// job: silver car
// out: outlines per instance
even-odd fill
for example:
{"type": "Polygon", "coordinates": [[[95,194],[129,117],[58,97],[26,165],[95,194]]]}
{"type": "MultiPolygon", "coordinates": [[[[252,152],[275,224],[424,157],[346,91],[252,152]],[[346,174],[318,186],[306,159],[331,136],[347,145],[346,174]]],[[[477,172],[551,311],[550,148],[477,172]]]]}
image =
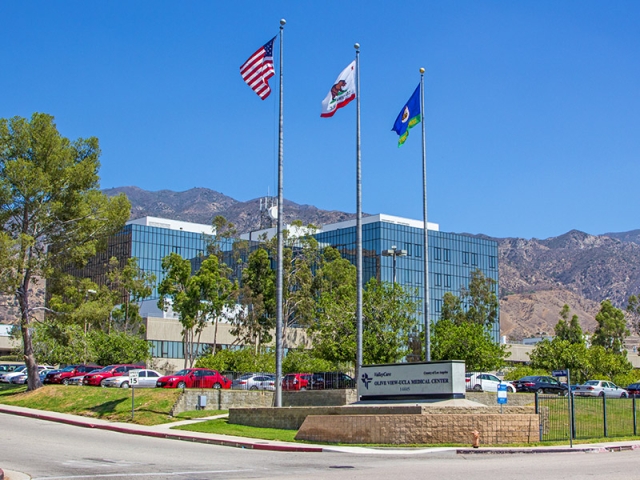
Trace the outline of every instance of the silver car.
{"type": "Polygon", "coordinates": [[[626,398],[629,396],[627,391],[623,388],[617,386],[613,383],[609,381],[599,380],[590,380],[581,385],[576,386],[572,393],[577,396],[601,396],[621,398],[626,398]]]}
{"type": "Polygon", "coordinates": [[[275,375],[262,373],[249,373],[241,376],[232,382],[231,388],[238,390],[266,390],[275,391],[275,375]]]}
{"type": "MultiPolygon", "coordinates": [[[[157,381],[162,375],[154,370],[146,369],[135,369],[129,371],[129,374],[133,372],[138,372],[138,377],[137,384],[133,386],[136,388],[155,388],[157,381]]],[[[129,375],[110,377],[102,380],[101,385],[103,387],[130,388],[131,384],[131,380],[129,375]]]]}

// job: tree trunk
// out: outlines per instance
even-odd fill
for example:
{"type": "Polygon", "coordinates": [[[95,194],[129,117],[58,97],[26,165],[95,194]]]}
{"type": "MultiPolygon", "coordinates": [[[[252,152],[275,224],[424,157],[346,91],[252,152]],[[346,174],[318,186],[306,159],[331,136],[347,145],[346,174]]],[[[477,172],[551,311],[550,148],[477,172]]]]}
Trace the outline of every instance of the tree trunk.
{"type": "Polygon", "coordinates": [[[27,273],[24,278],[23,282],[17,294],[21,312],[21,320],[20,324],[23,342],[23,347],[24,359],[27,369],[27,379],[28,391],[33,391],[43,386],[39,378],[37,364],[33,350],[32,339],[30,327],[29,306],[28,287],[29,289],[29,274],[27,273]]]}

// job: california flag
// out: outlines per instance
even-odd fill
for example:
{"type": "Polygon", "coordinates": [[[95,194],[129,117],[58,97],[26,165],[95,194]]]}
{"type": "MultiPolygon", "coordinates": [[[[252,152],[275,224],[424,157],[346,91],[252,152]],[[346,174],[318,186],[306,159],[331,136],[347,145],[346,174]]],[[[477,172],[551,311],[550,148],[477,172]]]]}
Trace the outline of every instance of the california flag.
{"type": "Polygon", "coordinates": [[[343,70],[334,83],[325,99],[322,102],[322,108],[321,117],[332,117],[337,110],[345,106],[356,97],[356,90],[355,77],[356,63],[355,59],[348,67],[343,70]]]}

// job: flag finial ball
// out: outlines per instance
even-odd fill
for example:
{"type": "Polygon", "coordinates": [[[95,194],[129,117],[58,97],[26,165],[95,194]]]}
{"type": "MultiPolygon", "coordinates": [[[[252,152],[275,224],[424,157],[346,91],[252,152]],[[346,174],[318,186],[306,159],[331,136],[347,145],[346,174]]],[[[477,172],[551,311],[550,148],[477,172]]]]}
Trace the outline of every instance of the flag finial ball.
{"type": "Polygon", "coordinates": [[[424,68],[420,68],[420,73],[423,74],[425,73],[425,69],[424,68]]]}
{"type": "Polygon", "coordinates": [[[286,24],[286,20],[285,19],[281,19],[280,21],[280,25],[283,26],[286,24]]]}
{"type": "Polygon", "coordinates": [[[360,47],[360,44],[359,43],[355,43],[354,46],[354,47],[357,51],[360,47]]]}

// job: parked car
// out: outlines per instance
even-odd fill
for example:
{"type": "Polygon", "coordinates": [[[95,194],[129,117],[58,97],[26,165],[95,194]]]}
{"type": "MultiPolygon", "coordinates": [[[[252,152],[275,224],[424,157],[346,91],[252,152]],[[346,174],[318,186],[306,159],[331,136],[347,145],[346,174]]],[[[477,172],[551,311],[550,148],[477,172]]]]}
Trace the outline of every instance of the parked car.
{"type": "Polygon", "coordinates": [[[83,385],[88,386],[99,386],[104,379],[109,377],[126,375],[131,369],[139,369],[141,365],[121,364],[117,364],[115,365],[110,365],[103,368],[96,372],[89,373],[85,375],[82,381],[83,385]]]}
{"type": "Polygon", "coordinates": [[[14,371],[15,369],[24,365],[25,364],[19,363],[0,363],[0,375],[14,371]]]}
{"type": "Polygon", "coordinates": [[[498,385],[503,384],[507,385],[507,392],[516,393],[516,389],[512,382],[504,381],[500,380],[497,376],[489,373],[473,372],[467,372],[465,378],[466,386],[466,390],[493,392],[498,392],[498,385]]]}
{"type": "Polygon", "coordinates": [[[248,373],[239,377],[232,382],[231,388],[239,390],[266,390],[275,391],[275,386],[276,378],[274,374],[256,373],[248,373]]]}
{"type": "Polygon", "coordinates": [[[640,395],[640,383],[634,383],[629,385],[626,389],[629,396],[635,397],[639,397],[640,395]]]}
{"type": "MultiPolygon", "coordinates": [[[[28,377],[26,370],[24,370],[15,376],[10,379],[10,383],[15,384],[26,384],[28,377]]],[[[38,372],[40,381],[42,382],[45,376],[50,372],[55,370],[48,370],[44,369],[38,372]]]]}
{"type": "Polygon", "coordinates": [[[282,390],[291,391],[309,390],[312,389],[317,390],[324,389],[324,380],[321,374],[303,373],[291,373],[283,376],[282,386],[282,390]]]}
{"type": "Polygon", "coordinates": [[[82,382],[85,376],[92,373],[96,373],[100,371],[101,367],[96,369],[89,372],[83,373],[82,373],[76,376],[68,378],[67,381],[66,385],[82,386],[83,384],[82,382]]]}
{"type": "Polygon", "coordinates": [[[629,395],[627,391],[611,382],[602,380],[590,380],[582,384],[577,386],[573,393],[577,396],[601,396],[621,398],[627,398],[629,395]]]}
{"type": "Polygon", "coordinates": [[[232,381],[215,370],[200,368],[191,368],[181,370],[175,374],[161,377],[156,382],[156,387],[169,388],[201,388],[228,389],[231,387],[232,381]]]}
{"type": "Polygon", "coordinates": [[[513,383],[517,392],[534,392],[548,394],[552,394],[567,395],[569,388],[565,385],[559,382],[556,378],[548,376],[526,376],[517,380],[513,383]]]}
{"type": "MultiPolygon", "coordinates": [[[[12,383],[11,380],[15,377],[20,375],[24,372],[25,376],[27,369],[26,364],[15,369],[14,371],[6,373],[0,377],[0,382],[8,383],[12,383]]],[[[43,370],[49,370],[53,368],[53,367],[46,365],[39,365],[37,368],[39,372],[43,370]]]]}
{"type": "Polygon", "coordinates": [[[322,385],[324,389],[337,389],[356,388],[356,382],[353,378],[346,374],[342,372],[321,372],[312,374],[315,376],[320,376],[322,379],[322,385]]]}
{"type": "Polygon", "coordinates": [[[110,377],[102,380],[101,385],[103,387],[130,388],[131,384],[130,376],[132,372],[137,372],[138,376],[137,385],[133,386],[136,388],[155,388],[157,380],[162,376],[154,370],[146,369],[135,369],[129,371],[127,375],[110,377]]]}
{"type": "Polygon", "coordinates": [[[69,365],[60,370],[52,371],[47,374],[43,381],[46,384],[67,384],[69,378],[85,373],[85,374],[102,367],[98,366],[84,365],[69,365]]]}

